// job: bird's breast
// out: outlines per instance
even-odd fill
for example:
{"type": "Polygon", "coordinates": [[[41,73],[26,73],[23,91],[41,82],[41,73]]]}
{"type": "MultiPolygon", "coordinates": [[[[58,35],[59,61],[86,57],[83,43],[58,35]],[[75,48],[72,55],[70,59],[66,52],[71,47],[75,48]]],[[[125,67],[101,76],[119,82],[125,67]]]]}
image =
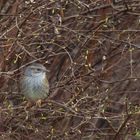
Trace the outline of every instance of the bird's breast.
{"type": "Polygon", "coordinates": [[[46,77],[35,77],[29,78],[31,77],[26,77],[23,82],[24,84],[22,85],[24,85],[23,89],[24,87],[24,91],[23,93],[28,99],[32,100],[43,99],[47,97],[48,96],[49,88],[48,83],[45,83],[46,79],[46,77]]]}

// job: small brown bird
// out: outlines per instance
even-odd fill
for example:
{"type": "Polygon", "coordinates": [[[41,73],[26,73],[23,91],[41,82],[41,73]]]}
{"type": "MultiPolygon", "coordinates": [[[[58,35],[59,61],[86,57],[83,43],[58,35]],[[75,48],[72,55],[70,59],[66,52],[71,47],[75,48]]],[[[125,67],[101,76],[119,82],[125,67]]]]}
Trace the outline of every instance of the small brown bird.
{"type": "Polygon", "coordinates": [[[49,85],[48,80],[46,74],[47,71],[45,67],[41,64],[37,63],[34,63],[30,65],[25,69],[24,74],[24,75],[21,80],[21,93],[31,102],[37,102],[39,100],[47,98],[49,94],[49,85]]]}

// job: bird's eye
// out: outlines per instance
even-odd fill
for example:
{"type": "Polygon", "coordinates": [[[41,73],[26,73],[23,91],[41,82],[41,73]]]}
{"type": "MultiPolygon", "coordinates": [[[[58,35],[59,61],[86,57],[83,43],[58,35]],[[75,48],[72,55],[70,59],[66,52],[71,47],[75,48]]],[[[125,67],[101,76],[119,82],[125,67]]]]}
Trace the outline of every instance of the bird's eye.
{"type": "Polygon", "coordinates": [[[40,71],[40,69],[35,69],[38,71],[40,71]]]}

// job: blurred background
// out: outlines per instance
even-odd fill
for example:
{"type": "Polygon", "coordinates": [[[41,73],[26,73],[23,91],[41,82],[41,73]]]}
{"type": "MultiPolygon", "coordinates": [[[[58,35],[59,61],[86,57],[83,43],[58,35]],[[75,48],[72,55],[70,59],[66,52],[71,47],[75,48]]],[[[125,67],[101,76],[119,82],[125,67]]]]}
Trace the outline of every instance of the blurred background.
{"type": "Polygon", "coordinates": [[[140,140],[140,48],[140,0],[0,0],[0,140],[7,140],[95,140],[140,140]],[[34,106],[25,110],[23,103],[25,99],[20,93],[20,79],[23,74],[23,68],[34,62],[42,63],[49,71],[48,75],[50,86],[50,98],[58,104],[46,102],[41,108],[34,106]]]}

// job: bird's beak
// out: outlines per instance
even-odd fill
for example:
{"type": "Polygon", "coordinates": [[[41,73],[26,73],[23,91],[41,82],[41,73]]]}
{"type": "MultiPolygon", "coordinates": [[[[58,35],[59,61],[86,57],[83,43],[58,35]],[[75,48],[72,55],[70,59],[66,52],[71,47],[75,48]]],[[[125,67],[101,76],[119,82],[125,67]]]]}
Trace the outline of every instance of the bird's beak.
{"type": "Polygon", "coordinates": [[[46,72],[50,72],[50,70],[43,70],[46,72]]]}

